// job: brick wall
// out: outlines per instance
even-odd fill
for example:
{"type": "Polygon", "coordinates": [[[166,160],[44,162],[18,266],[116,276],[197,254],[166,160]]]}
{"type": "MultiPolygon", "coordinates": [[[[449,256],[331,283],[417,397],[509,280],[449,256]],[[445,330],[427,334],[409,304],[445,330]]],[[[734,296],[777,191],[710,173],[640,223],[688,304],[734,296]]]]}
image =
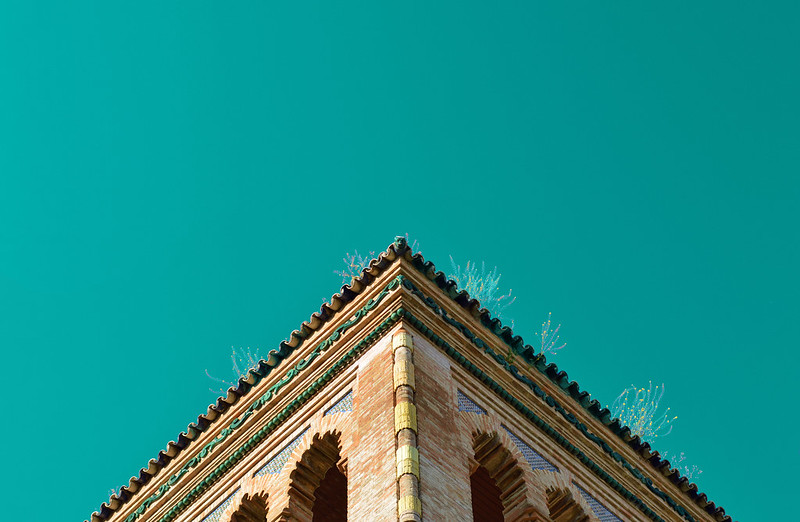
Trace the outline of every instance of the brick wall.
{"type": "Polygon", "coordinates": [[[395,473],[394,400],[392,365],[391,334],[388,334],[358,360],[358,392],[354,398],[354,411],[357,428],[353,436],[353,444],[348,457],[348,516],[349,520],[380,521],[396,521],[396,509],[397,499],[395,473]]]}
{"type": "Polygon", "coordinates": [[[415,353],[414,353],[417,387],[416,398],[419,430],[418,443],[420,458],[420,495],[424,520],[437,521],[453,520],[472,521],[469,463],[472,452],[469,436],[456,422],[457,411],[454,384],[447,357],[420,335],[414,335],[415,353]]]}

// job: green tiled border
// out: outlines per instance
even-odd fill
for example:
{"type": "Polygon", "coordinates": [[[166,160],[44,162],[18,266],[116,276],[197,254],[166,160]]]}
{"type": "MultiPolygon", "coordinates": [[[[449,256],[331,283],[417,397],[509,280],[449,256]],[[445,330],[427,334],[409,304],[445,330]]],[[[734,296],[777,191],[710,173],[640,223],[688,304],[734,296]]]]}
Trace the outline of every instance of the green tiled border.
{"type": "MultiPolygon", "coordinates": [[[[278,394],[279,390],[291,381],[317,357],[327,350],[347,330],[359,322],[379,303],[394,289],[400,285],[402,279],[398,277],[389,282],[383,290],[354,314],[353,318],[341,325],[324,341],[317,345],[311,353],[289,370],[285,376],[266,391],[260,398],[253,402],[241,416],[235,419],[213,440],[206,444],[198,454],[190,460],[162,486],[142,503],[135,511],[125,518],[125,522],[134,522],[155,502],[161,498],[178,480],[196,466],[219,444],[242,425],[252,415],[278,394]]],[[[377,335],[398,320],[395,317],[391,323],[386,320],[338,361],[306,390],[297,397],[229,457],[210,473],[160,520],[164,521],[171,520],[245,455],[287,418],[290,414],[304,403],[362,350],[377,339],[377,335]]],[[[265,376],[253,371],[256,378],[254,386],[265,376]]]]}
{"type": "MultiPolygon", "coordinates": [[[[530,420],[554,440],[577,458],[599,477],[653,520],[664,522],[659,516],[564,437],[435,333],[409,311],[400,307],[363,339],[271,420],[210,473],[193,489],[161,518],[160,522],[171,521],[300,407],[310,399],[320,388],[351,363],[364,350],[380,338],[382,334],[403,318],[440,348],[467,371],[483,382],[501,398],[530,420]]],[[[339,327],[332,335],[322,342],[305,358],[288,371],[286,375],[252,404],[244,414],[236,419],[152,495],[133,513],[126,518],[124,522],[134,522],[156,501],[162,497],[183,475],[196,466],[220,443],[243,424],[247,418],[273,398],[282,387],[292,380],[318,356],[325,351],[348,329],[357,323],[391,291],[401,285],[418,297],[439,316],[456,328],[477,347],[489,355],[519,381],[525,384],[547,404],[557,411],[586,437],[596,444],[689,522],[697,522],[686,510],[653,484],[651,480],[630,464],[599,437],[591,432],[552,397],[547,394],[501,355],[497,353],[465,326],[451,317],[431,298],[422,293],[411,281],[400,275],[387,284],[383,291],[354,314],[353,318],[339,327]]],[[[256,384],[263,376],[257,376],[256,384]]]]}
{"type": "MultiPolygon", "coordinates": [[[[618,462],[649,489],[689,522],[697,522],[688,511],[676,502],[666,493],[657,488],[651,480],[630,464],[618,453],[614,451],[604,440],[592,433],[557,401],[538,386],[529,378],[521,374],[515,366],[509,363],[503,355],[497,353],[464,325],[451,317],[431,298],[422,293],[411,281],[403,277],[403,286],[423,301],[430,308],[449,324],[455,327],[476,346],[489,355],[518,380],[526,385],[547,404],[559,413],[585,436],[618,462]]],[[[576,457],[598,476],[654,520],[663,520],[632,493],[626,489],[580,450],[486,374],[410,313],[406,312],[406,316],[411,324],[443,350],[461,366],[491,389],[501,398],[543,430],[550,437],[576,457]]]]}

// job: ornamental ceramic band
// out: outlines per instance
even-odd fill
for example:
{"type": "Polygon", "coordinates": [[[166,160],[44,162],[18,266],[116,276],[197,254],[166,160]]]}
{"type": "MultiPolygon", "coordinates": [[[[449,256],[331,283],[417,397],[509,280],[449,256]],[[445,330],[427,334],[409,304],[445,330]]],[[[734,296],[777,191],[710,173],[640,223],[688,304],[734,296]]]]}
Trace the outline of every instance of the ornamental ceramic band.
{"type": "Polygon", "coordinates": [[[397,433],[404,429],[410,429],[415,433],[417,433],[417,421],[416,408],[414,404],[410,402],[400,402],[395,407],[395,432],[397,433]]]}
{"type": "Polygon", "coordinates": [[[398,500],[397,518],[399,522],[422,522],[421,501],[419,497],[420,482],[419,455],[416,445],[416,437],[403,430],[409,430],[417,435],[417,418],[414,393],[413,339],[410,333],[401,328],[392,337],[393,359],[393,373],[395,404],[396,464],[398,500]]]}
{"type": "Polygon", "coordinates": [[[411,495],[401,497],[398,501],[398,511],[401,516],[404,514],[413,513],[421,517],[421,512],[422,512],[420,499],[418,497],[411,495]]]}
{"type": "Polygon", "coordinates": [[[399,478],[405,474],[411,474],[419,478],[419,455],[418,450],[415,446],[409,445],[405,445],[398,448],[396,452],[397,478],[399,478]]]}
{"type": "Polygon", "coordinates": [[[411,361],[403,360],[395,362],[393,374],[394,380],[394,385],[395,389],[402,385],[408,385],[413,391],[415,388],[414,365],[411,361]]]}
{"type": "Polygon", "coordinates": [[[412,338],[410,334],[404,330],[399,330],[394,336],[392,342],[393,352],[402,347],[406,347],[413,353],[414,346],[412,338]]]}

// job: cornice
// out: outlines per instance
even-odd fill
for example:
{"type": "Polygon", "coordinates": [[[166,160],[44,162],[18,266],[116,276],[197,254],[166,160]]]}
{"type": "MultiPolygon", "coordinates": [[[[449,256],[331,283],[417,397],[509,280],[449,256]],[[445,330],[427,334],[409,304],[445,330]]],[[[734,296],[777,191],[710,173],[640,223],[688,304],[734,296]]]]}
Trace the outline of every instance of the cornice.
{"type": "MultiPolygon", "coordinates": [[[[251,422],[268,402],[274,410],[273,399],[317,358],[342,339],[346,332],[370,315],[366,322],[377,325],[305,390],[285,399],[285,406],[201,480],[159,520],[171,520],[310,398],[324,385],[400,319],[407,321],[446,353],[464,369],[485,383],[493,392],[571,453],[594,473],[654,520],[660,519],[651,509],[582,451],[475,364],[467,359],[421,320],[399,304],[390,312],[380,305],[390,293],[401,288],[418,299],[453,329],[486,354],[513,379],[527,387],[538,399],[561,415],[565,420],[689,522],[697,519],[618,452],[620,441],[639,458],[673,481],[676,487],[685,486],[689,481],[676,479],[677,471],[663,473],[664,462],[626,428],[610,418],[610,414],[553,364],[547,364],[545,359],[484,309],[418,254],[412,254],[402,237],[392,245],[368,266],[360,276],[347,285],[285,341],[223,397],[163,451],[117,496],[92,515],[92,522],[105,521],[125,506],[125,522],[134,522],[155,503],[164,500],[167,492],[226,442],[233,433],[251,422]],[[469,327],[449,314],[436,299],[422,292],[420,285],[437,287],[478,325],[469,327]],[[510,363],[496,349],[498,340],[537,373],[546,377],[553,386],[537,384],[529,370],[510,363]],[[163,469],[169,470],[170,476],[163,475],[157,488],[144,486],[163,469]],[[238,401],[254,389],[258,398],[249,403],[238,401]],[[127,505],[138,491],[137,499],[147,494],[132,510],[127,505]],[[192,451],[179,455],[193,441],[203,444],[192,451]],[[566,400],[582,408],[571,412],[561,403],[566,400]],[[289,369],[279,378],[274,371],[278,366],[289,369]],[[224,419],[232,419],[226,428],[219,420],[224,413],[224,419]],[[494,338],[491,344],[482,339],[488,335],[494,338]],[[610,444],[605,439],[610,435],[617,439],[610,444]],[[602,437],[594,432],[604,430],[602,437]]],[[[692,483],[686,494],[718,521],[731,521],[722,509],[710,504],[692,483]]]]}
{"type": "Polygon", "coordinates": [[[638,482],[657,498],[663,501],[676,513],[689,522],[699,521],[688,510],[673,499],[671,495],[657,487],[652,480],[625,459],[603,438],[590,431],[584,423],[586,414],[580,411],[569,412],[562,403],[564,398],[543,387],[528,375],[524,367],[518,367],[508,362],[503,354],[497,352],[497,345],[486,341],[484,335],[475,332],[449,314],[434,299],[422,292],[408,278],[404,278],[403,286],[446,323],[457,330],[465,339],[496,364],[487,365],[486,357],[472,359],[464,355],[457,347],[459,343],[454,344],[445,339],[446,335],[432,324],[430,320],[409,311],[412,307],[404,301],[404,321],[442,350],[463,370],[477,379],[497,397],[530,422],[557,444],[571,454],[593,474],[621,495],[652,520],[664,520],[645,501],[625,486],[607,470],[612,462],[619,464],[638,482]],[[538,414],[528,406],[533,397],[541,404],[556,412],[561,419],[545,420],[546,412],[538,414]],[[532,394],[516,394],[511,391],[512,384],[503,384],[510,382],[498,370],[513,378],[516,383],[524,385],[532,394]],[[579,448],[587,441],[596,447],[608,462],[592,458],[589,453],[579,448]],[[564,429],[565,424],[574,429],[568,431],[564,429]]]}
{"type": "Polygon", "coordinates": [[[197,468],[211,453],[223,449],[231,433],[237,431],[298,374],[309,366],[317,357],[342,340],[347,332],[370,314],[369,323],[373,318],[371,312],[391,291],[399,286],[399,281],[395,281],[399,266],[394,263],[398,254],[391,248],[370,263],[370,269],[351,285],[343,285],[341,292],[333,296],[330,304],[323,304],[320,313],[316,313],[275,350],[271,350],[266,359],[229,389],[226,397],[220,397],[207,414],[203,415],[178,437],[180,444],[170,441],[167,451],[159,452],[159,458],[151,460],[147,468],[142,469],[138,477],[133,477],[128,487],[122,487],[119,495],[112,495],[110,502],[101,506],[101,510],[92,514],[92,522],[106,521],[119,512],[128,513],[118,520],[134,522],[155,503],[165,499],[165,494],[197,468]],[[240,400],[251,394],[260,397],[251,403],[240,400]],[[275,369],[291,367],[285,374],[278,374],[275,369]],[[133,500],[137,509],[131,509],[128,504],[133,500]]]}
{"type": "MultiPolygon", "coordinates": [[[[499,341],[525,364],[513,367],[510,372],[525,375],[527,371],[526,366],[545,377],[556,387],[563,392],[564,399],[580,407],[574,413],[582,416],[585,412],[591,419],[583,419],[600,428],[606,439],[621,442],[635,454],[635,460],[646,461],[646,466],[654,471],[657,481],[664,477],[679,496],[685,497],[719,522],[731,522],[731,517],[725,514],[725,510],[711,502],[704,493],[699,492],[697,486],[684,477],[645,442],[623,425],[605,408],[586,391],[581,390],[577,382],[569,380],[568,375],[552,363],[548,363],[544,355],[537,354],[535,348],[527,344],[509,328],[505,326],[477,301],[461,290],[430,262],[425,260],[420,254],[403,256],[419,274],[441,290],[480,325],[484,331],[488,330],[489,336],[499,341]]],[[[504,359],[502,354],[496,353],[492,356],[501,366],[504,359]]]]}

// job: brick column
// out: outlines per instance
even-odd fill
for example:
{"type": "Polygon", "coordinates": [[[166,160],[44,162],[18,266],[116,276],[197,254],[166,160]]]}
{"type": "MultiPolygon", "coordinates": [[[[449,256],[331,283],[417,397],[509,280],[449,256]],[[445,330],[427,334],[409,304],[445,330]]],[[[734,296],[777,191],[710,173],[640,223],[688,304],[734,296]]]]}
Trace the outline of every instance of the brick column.
{"type": "Polygon", "coordinates": [[[396,453],[398,496],[398,522],[421,522],[421,504],[419,494],[419,455],[417,447],[417,426],[416,407],[414,401],[414,392],[415,388],[413,354],[414,349],[412,336],[402,328],[394,334],[392,341],[394,363],[393,374],[395,393],[395,427],[397,448],[396,453]]]}

